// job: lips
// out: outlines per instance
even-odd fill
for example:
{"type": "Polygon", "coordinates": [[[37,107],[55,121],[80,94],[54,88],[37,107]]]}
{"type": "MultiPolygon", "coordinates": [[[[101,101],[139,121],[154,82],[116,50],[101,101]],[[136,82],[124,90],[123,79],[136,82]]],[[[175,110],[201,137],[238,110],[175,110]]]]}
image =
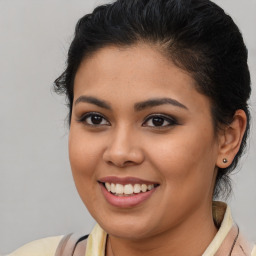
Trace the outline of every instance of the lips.
{"type": "Polygon", "coordinates": [[[109,182],[107,183],[122,184],[122,185],[129,184],[144,184],[148,185],[153,184],[158,184],[158,183],[151,181],[149,181],[133,177],[120,177],[112,176],[109,176],[99,179],[99,182],[104,183],[109,182]]]}
{"type": "Polygon", "coordinates": [[[105,198],[111,205],[123,208],[135,206],[143,202],[149,198],[155,191],[159,184],[155,182],[140,179],[133,177],[124,177],[124,178],[112,176],[108,176],[98,180],[101,186],[101,189],[105,198]]]}

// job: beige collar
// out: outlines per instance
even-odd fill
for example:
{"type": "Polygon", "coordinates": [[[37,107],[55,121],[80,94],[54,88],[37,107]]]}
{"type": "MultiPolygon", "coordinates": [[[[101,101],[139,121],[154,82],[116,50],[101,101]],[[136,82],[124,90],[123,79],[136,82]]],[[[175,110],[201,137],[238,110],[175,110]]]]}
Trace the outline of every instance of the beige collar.
{"type": "Polygon", "coordinates": [[[215,255],[215,254],[231,229],[233,225],[233,220],[232,218],[230,209],[225,203],[215,201],[217,202],[213,202],[213,215],[214,221],[219,227],[219,229],[217,233],[212,241],[205,251],[202,256],[211,256],[215,255]]]}
{"type": "MultiPolygon", "coordinates": [[[[223,255],[222,252],[225,248],[223,250],[222,246],[224,240],[228,242],[225,243],[229,243],[231,242],[227,239],[232,236],[231,233],[237,231],[235,230],[231,214],[230,209],[225,203],[221,202],[213,202],[213,214],[214,220],[219,229],[213,240],[205,251],[202,256],[206,256],[223,255]]],[[[97,223],[93,230],[88,239],[87,245],[86,256],[105,256],[105,250],[107,234],[97,223]]],[[[250,248],[246,250],[251,250],[250,248]]],[[[248,246],[245,248],[249,248],[248,246]]]]}

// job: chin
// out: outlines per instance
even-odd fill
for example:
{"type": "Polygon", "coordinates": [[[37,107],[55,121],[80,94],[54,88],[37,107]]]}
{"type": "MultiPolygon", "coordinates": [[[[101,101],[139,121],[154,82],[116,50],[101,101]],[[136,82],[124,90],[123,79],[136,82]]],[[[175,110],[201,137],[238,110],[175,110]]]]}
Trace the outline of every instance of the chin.
{"type": "Polygon", "coordinates": [[[152,231],[155,229],[152,224],[153,224],[152,221],[147,221],[145,217],[142,220],[138,219],[140,218],[136,219],[126,216],[123,217],[125,218],[115,218],[114,216],[112,220],[105,220],[101,222],[101,221],[98,222],[101,227],[109,234],[120,238],[132,240],[138,240],[152,236],[152,231]]]}
{"type": "Polygon", "coordinates": [[[120,239],[135,240],[139,240],[144,239],[151,236],[152,235],[148,230],[142,229],[132,228],[131,225],[126,225],[130,227],[129,228],[119,227],[112,227],[105,229],[103,228],[107,233],[115,237],[122,238],[120,239]]]}

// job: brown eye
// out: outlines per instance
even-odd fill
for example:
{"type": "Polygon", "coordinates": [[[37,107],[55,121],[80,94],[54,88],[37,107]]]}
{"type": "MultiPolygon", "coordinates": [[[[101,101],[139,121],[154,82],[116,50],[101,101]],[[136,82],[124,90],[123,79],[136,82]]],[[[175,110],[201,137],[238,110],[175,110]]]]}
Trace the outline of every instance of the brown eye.
{"type": "Polygon", "coordinates": [[[163,115],[152,115],[154,116],[149,116],[143,124],[143,126],[164,128],[170,126],[176,125],[177,124],[176,120],[171,117],[163,115]]]}
{"type": "Polygon", "coordinates": [[[155,117],[153,118],[152,119],[152,124],[155,126],[162,126],[163,125],[165,120],[163,118],[159,117],[155,117]]]}
{"type": "Polygon", "coordinates": [[[79,121],[85,123],[87,125],[93,126],[97,126],[110,125],[110,124],[102,115],[95,113],[88,113],[82,117],[79,121]]]}
{"type": "Polygon", "coordinates": [[[92,125],[93,124],[97,124],[95,125],[101,124],[101,123],[103,119],[101,116],[93,115],[90,117],[92,125]]]}

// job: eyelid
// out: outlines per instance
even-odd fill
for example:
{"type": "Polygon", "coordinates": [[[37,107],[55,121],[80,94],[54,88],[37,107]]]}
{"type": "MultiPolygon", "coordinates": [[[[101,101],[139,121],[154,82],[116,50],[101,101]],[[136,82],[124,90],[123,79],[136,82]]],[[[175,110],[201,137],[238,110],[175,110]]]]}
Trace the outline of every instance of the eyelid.
{"type": "Polygon", "coordinates": [[[88,112],[83,114],[80,118],[77,119],[77,121],[83,123],[88,126],[97,127],[111,125],[107,118],[102,114],[98,112],[95,112],[91,111],[93,112],[88,112]],[[89,117],[94,115],[99,116],[105,120],[107,120],[105,121],[109,124],[89,124],[84,121],[89,117]]]}
{"type": "Polygon", "coordinates": [[[163,126],[149,126],[147,127],[155,128],[159,129],[169,127],[174,125],[178,125],[178,123],[176,119],[176,118],[173,117],[165,114],[157,113],[155,114],[151,114],[147,116],[143,122],[142,126],[146,126],[145,123],[149,121],[151,119],[155,117],[159,117],[164,119],[165,121],[170,122],[170,124],[163,126]]]}
{"type": "MultiPolygon", "coordinates": [[[[142,123],[142,126],[146,126],[151,128],[160,129],[166,128],[171,126],[178,125],[177,119],[172,116],[166,114],[160,113],[155,113],[147,116],[142,123]],[[166,121],[170,123],[167,125],[162,126],[146,125],[147,122],[154,117],[158,117],[164,119],[164,121],[166,121]]],[[[91,111],[91,112],[84,113],[81,117],[77,119],[77,121],[83,123],[88,126],[94,127],[111,126],[111,124],[106,117],[102,114],[98,112],[91,111]],[[94,115],[99,116],[104,119],[107,123],[108,124],[89,124],[88,122],[84,121],[89,117],[93,116],[94,115]]]]}

